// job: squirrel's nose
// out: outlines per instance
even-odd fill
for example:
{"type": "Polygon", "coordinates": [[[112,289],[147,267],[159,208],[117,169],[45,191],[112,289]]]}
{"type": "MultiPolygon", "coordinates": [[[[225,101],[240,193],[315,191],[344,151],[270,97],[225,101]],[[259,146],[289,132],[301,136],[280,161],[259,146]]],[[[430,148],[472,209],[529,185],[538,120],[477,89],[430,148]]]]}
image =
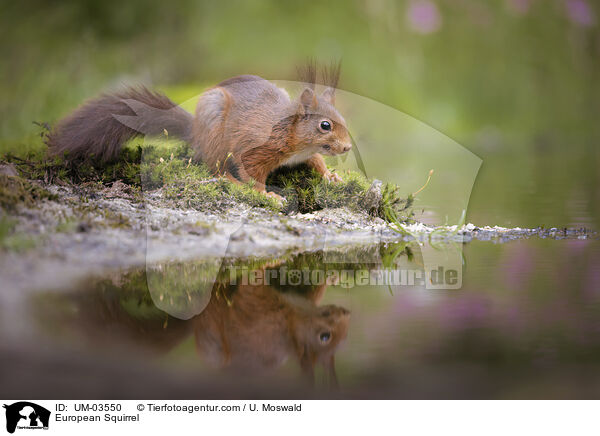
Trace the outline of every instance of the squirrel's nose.
{"type": "Polygon", "coordinates": [[[352,146],[350,143],[349,145],[345,145],[343,148],[343,152],[348,152],[352,147],[352,146]]]}

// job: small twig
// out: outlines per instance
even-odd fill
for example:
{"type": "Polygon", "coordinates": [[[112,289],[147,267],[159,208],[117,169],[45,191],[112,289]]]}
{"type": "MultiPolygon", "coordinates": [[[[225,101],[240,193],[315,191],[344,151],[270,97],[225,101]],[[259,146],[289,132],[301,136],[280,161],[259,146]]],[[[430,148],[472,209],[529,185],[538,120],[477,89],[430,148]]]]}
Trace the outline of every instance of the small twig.
{"type": "Polygon", "coordinates": [[[414,197],[424,189],[426,188],[429,183],[434,171],[432,168],[429,172],[428,177],[425,183],[420,189],[413,193],[413,197],[414,197]]]}
{"type": "Polygon", "coordinates": [[[32,121],[33,124],[43,128],[44,129],[48,132],[50,132],[51,129],[49,124],[48,122],[44,122],[32,121]]]}
{"type": "Polygon", "coordinates": [[[32,161],[21,158],[18,157],[11,154],[7,154],[6,157],[7,158],[9,162],[13,160],[16,160],[20,162],[15,164],[18,164],[16,165],[23,164],[31,166],[29,167],[34,167],[35,165],[32,161]]]}
{"type": "Polygon", "coordinates": [[[219,181],[219,178],[212,178],[210,179],[202,180],[198,181],[198,183],[203,184],[209,183],[213,183],[219,181]]]}
{"type": "Polygon", "coordinates": [[[220,165],[220,161],[217,161],[216,165],[217,169],[217,173],[218,173],[220,177],[224,177],[226,174],[226,172],[222,173],[221,172],[221,168],[226,169],[225,168],[226,164],[226,163],[231,156],[232,158],[233,154],[230,152],[229,152],[226,157],[226,158],[223,163],[222,167],[220,165]]]}

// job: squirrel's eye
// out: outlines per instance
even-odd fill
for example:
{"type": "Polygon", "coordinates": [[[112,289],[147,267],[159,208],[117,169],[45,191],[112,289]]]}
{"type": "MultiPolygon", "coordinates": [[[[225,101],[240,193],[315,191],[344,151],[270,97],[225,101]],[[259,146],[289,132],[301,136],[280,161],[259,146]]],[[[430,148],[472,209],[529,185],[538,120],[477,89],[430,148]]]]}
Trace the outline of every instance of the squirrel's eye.
{"type": "Polygon", "coordinates": [[[329,121],[323,120],[320,124],[320,128],[325,131],[330,131],[331,129],[331,124],[329,121]]]}
{"type": "Polygon", "coordinates": [[[331,339],[331,335],[330,332],[322,332],[319,336],[320,341],[323,343],[327,343],[331,339]]]}

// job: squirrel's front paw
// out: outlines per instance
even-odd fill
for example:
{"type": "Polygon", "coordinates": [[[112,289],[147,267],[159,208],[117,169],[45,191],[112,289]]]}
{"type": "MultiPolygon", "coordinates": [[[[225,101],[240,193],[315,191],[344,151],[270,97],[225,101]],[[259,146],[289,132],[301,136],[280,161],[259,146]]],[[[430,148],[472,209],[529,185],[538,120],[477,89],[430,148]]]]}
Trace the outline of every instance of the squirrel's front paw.
{"type": "Polygon", "coordinates": [[[265,195],[268,197],[273,198],[279,202],[281,204],[282,204],[287,201],[286,200],[285,198],[281,196],[274,192],[267,192],[265,195]]]}
{"type": "Polygon", "coordinates": [[[329,181],[330,182],[336,183],[341,182],[343,181],[341,177],[336,173],[328,172],[330,173],[328,173],[324,175],[325,179],[329,181]]]}

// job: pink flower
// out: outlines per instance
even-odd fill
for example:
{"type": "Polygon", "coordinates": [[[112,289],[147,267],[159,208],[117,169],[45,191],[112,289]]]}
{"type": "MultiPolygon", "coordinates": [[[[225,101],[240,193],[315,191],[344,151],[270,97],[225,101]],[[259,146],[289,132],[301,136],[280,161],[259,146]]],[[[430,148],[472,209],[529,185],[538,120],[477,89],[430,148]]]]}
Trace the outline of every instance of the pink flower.
{"type": "Polygon", "coordinates": [[[570,21],[575,24],[582,27],[590,27],[594,26],[596,22],[594,12],[586,0],[566,0],[566,9],[567,15],[570,21]]]}
{"type": "Polygon", "coordinates": [[[442,18],[436,4],[429,0],[412,0],[408,7],[407,14],[407,23],[411,29],[418,33],[427,34],[434,33],[440,29],[442,22],[442,18]]]}
{"type": "Polygon", "coordinates": [[[527,14],[531,6],[533,0],[506,0],[509,8],[514,12],[520,15],[524,15],[527,14]]]}

